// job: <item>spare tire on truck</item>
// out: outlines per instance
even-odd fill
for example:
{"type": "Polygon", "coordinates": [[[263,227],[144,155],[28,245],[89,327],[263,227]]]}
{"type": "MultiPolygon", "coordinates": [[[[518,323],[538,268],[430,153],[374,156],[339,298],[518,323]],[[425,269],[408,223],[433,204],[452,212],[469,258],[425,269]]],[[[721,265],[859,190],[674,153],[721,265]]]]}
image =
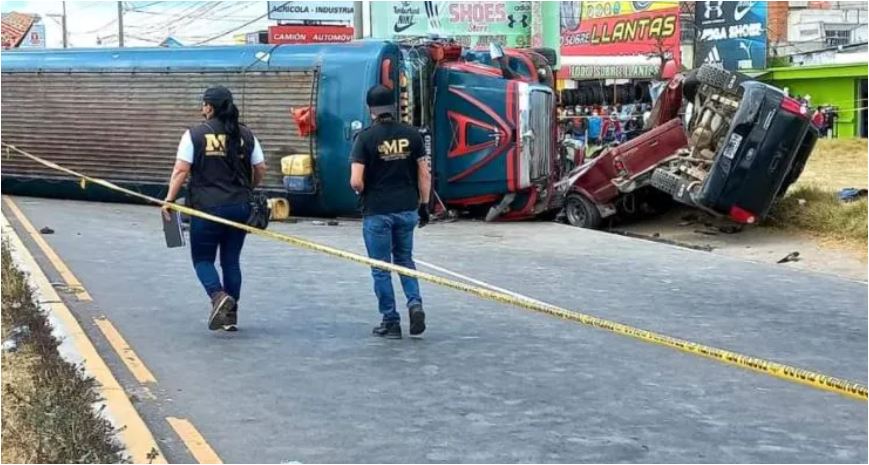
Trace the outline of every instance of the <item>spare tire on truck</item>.
{"type": "Polygon", "coordinates": [[[697,71],[696,78],[700,83],[712,86],[731,94],[740,96],[742,93],[741,83],[752,79],[743,74],[729,71],[713,65],[703,64],[697,71]]]}

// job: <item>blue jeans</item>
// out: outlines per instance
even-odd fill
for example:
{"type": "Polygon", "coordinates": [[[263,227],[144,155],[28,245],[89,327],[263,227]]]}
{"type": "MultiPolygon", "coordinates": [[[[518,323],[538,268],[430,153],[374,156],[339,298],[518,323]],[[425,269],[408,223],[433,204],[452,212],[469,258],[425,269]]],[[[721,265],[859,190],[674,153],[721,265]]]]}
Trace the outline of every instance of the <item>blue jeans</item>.
{"type": "MultiPolygon", "coordinates": [[[[412,256],[413,242],[413,233],[419,219],[418,214],[415,210],[396,213],[373,215],[368,215],[363,218],[363,236],[369,257],[415,270],[412,256]]],[[[396,311],[395,298],[390,272],[376,268],[372,268],[372,274],[374,282],[374,290],[379,302],[379,309],[384,322],[400,322],[400,314],[396,311]]],[[[418,279],[401,275],[400,280],[409,307],[422,304],[418,279]]]]}
{"type": "MultiPolygon", "coordinates": [[[[240,265],[240,256],[246,235],[246,231],[192,216],[190,223],[190,235],[191,255],[196,274],[206,292],[210,296],[219,291],[224,291],[235,299],[239,300],[242,281],[240,265]],[[223,276],[222,284],[215,265],[215,260],[219,249],[220,255],[220,264],[223,276]]],[[[250,213],[250,207],[248,203],[225,205],[201,209],[205,212],[232,221],[245,223],[250,213]]]]}

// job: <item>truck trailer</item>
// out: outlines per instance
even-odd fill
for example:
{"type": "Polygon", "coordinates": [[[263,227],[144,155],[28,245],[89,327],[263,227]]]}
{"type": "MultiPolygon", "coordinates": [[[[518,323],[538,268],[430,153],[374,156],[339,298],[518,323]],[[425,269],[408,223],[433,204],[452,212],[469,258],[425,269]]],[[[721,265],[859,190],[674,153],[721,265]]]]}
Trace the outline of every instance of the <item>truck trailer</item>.
{"type": "MultiPolygon", "coordinates": [[[[446,208],[481,209],[489,219],[526,219],[561,208],[555,186],[559,174],[556,157],[555,101],[551,68],[544,51],[505,50],[505,57],[495,60],[487,50],[469,50],[447,40],[420,38],[398,42],[373,40],[328,44],[16,51],[2,54],[3,141],[56,163],[160,198],[164,195],[179,139],[186,129],[198,123],[201,95],[208,86],[220,84],[232,89],[242,122],[251,128],[263,144],[268,170],[262,188],[272,196],[288,197],[293,214],[315,216],[353,216],[359,213],[359,200],[349,185],[349,154],[356,134],[372,122],[364,98],[369,88],[380,83],[395,91],[398,117],[422,130],[431,161],[435,199],[446,208]]],[[[82,189],[77,180],[20,157],[6,157],[2,173],[4,193],[95,200],[123,200],[95,186],[82,189]]]]}

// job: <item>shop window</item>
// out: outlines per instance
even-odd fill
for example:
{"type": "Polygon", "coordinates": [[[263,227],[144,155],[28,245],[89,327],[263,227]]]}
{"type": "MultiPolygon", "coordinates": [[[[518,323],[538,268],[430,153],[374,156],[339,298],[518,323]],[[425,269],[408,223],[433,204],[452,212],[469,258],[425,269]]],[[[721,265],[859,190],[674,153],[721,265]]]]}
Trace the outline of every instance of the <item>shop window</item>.
{"type": "Polygon", "coordinates": [[[846,30],[825,30],[825,36],[826,44],[830,46],[846,45],[850,43],[850,31],[846,30]]]}

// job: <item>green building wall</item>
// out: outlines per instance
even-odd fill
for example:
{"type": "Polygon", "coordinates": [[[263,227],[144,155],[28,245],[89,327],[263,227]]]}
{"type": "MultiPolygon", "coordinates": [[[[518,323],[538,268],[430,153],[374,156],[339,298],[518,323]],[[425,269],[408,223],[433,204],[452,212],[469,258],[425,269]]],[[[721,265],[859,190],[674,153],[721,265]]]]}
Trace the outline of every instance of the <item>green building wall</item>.
{"type": "Polygon", "coordinates": [[[858,108],[865,105],[859,101],[859,82],[867,78],[867,63],[860,64],[776,68],[770,69],[758,78],[782,88],[788,87],[790,95],[811,96],[811,106],[831,105],[839,108],[839,117],[837,123],[837,132],[839,138],[851,138],[859,136],[858,117],[858,108]]]}

